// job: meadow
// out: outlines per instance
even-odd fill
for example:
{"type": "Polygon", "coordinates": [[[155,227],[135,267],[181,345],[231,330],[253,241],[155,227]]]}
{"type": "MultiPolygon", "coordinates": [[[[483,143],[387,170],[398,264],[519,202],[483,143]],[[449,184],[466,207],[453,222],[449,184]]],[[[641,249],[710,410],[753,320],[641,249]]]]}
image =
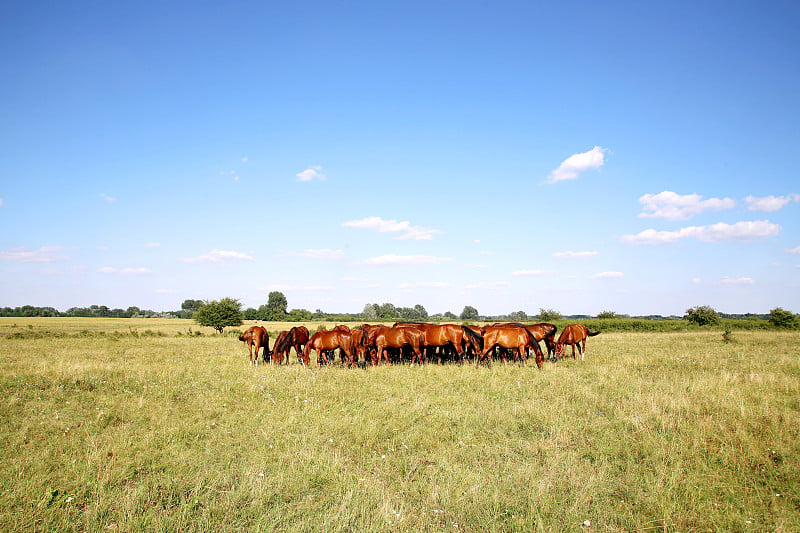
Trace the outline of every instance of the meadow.
{"type": "MultiPolygon", "coordinates": [[[[533,364],[391,366],[346,369],[339,366],[302,368],[293,356],[291,366],[248,366],[246,348],[237,338],[182,320],[132,319],[0,318],[0,488],[0,531],[10,531],[654,531],[800,531],[800,333],[756,330],[724,334],[721,329],[657,332],[608,331],[587,341],[587,359],[546,363],[541,372],[533,364]]],[[[269,324],[270,332],[290,325],[269,324]]]]}

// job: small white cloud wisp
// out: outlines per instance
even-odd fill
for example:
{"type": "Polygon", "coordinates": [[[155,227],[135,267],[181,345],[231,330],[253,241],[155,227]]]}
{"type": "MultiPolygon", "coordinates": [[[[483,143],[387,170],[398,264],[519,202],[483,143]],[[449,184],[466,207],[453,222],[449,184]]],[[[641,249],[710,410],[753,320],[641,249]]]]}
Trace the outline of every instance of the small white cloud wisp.
{"type": "Polygon", "coordinates": [[[605,162],[605,157],[609,150],[598,146],[596,146],[589,151],[572,155],[562,162],[558,168],[551,172],[546,181],[551,184],[562,181],[575,179],[582,173],[588,170],[600,168],[605,162]]]}
{"type": "Polygon", "coordinates": [[[708,210],[716,211],[733,208],[736,204],[732,198],[711,198],[704,200],[702,196],[695,194],[681,195],[672,191],[664,191],[657,194],[646,194],[640,197],[639,201],[643,206],[643,210],[638,216],[642,218],[662,218],[670,220],[684,220],[708,210]]]}
{"type": "Polygon", "coordinates": [[[673,231],[660,231],[653,229],[648,229],[634,235],[623,235],[620,240],[624,243],[631,244],[667,244],[676,242],[682,239],[692,238],[704,242],[722,242],[748,240],[775,236],[781,231],[782,227],[767,220],[760,221],[744,221],[733,224],[721,223],[704,226],[692,226],[673,231]]]}

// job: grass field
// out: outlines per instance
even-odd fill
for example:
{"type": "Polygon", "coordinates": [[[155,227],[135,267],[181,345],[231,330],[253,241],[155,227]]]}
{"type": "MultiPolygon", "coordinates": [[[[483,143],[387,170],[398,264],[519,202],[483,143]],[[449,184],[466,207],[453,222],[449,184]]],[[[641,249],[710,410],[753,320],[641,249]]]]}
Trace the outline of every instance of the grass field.
{"type": "Polygon", "coordinates": [[[385,367],[350,370],[339,367],[319,368],[248,366],[245,346],[235,338],[181,320],[0,319],[0,444],[0,531],[800,531],[800,333],[737,330],[726,343],[720,330],[661,333],[607,333],[588,339],[586,360],[547,363],[541,372],[532,365],[385,367]]]}

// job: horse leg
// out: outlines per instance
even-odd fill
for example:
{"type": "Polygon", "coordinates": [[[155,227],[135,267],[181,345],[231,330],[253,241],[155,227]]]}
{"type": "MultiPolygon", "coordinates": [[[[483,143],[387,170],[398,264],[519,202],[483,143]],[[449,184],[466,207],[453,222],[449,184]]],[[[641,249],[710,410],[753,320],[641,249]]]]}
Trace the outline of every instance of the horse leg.
{"type": "Polygon", "coordinates": [[[582,345],[581,356],[581,360],[584,360],[585,349],[585,345],[586,339],[584,338],[581,343],[582,345]]]}

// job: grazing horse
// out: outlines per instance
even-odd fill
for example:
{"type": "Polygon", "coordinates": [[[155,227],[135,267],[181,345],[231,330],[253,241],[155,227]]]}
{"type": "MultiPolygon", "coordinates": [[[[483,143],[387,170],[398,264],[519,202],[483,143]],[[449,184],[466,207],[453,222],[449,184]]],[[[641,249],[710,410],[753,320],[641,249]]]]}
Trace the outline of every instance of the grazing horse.
{"type": "Polygon", "coordinates": [[[537,342],[544,340],[546,346],[548,351],[548,356],[553,359],[555,352],[555,335],[557,331],[557,326],[549,323],[539,323],[531,325],[527,325],[519,323],[506,323],[504,324],[494,324],[497,325],[515,325],[520,327],[524,327],[532,334],[533,334],[537,342]]]}
{"type": "Polygon", "coordinates": [[[549,323],[536,323],[538,324],[524,326],[532,333],[537,341],[543,340],[547,348],[548,355],[552,361],[555,356],[555,335],[557,331],[557,326],[549,323]]]}
{"type": "Polygon", "coordinates": [[[377,330],[375,334],[375,354],[373,357],[373,363],[379,366],[382,355],[389,363],[388,355],[384,352],[388,348],[397,348],[401,349],[407,345],[409,345],[413,351],[412,364],[416,361],[423,364],[422,349],[424,349],[423,335],[421,331],[415,328],[405,327],[384,327],[377,330]]]}
{"type": "Polygon", "coordinates": [[[402,327],[416,329],[420,331],[423,335],[423,342],[425,350],[429,348],[439,348],[438,363],[441,364],[443,352],[451,347],[458,356],[459,361],[463,359],[465,354],[465,350],[473,340],[467,337],[465,332],[462,326],[453,324],[435,324],[411,322],[401,322],[394,325],[397,327],[402,327]]]}
{"type": "Polygon", "coordinates": [[[539,369],[542,369],[544,357],[533,335],[525,327],[511,326],[489,326],[484,329],[483,342],[483,350],[480,355],[476,360],[476,366],[489,354],[489,362],[491,365],[491,354],[495,346],[499,346],[511,350],[525,362],[525,349],[529,347],[533,350],[536,355],[536,363],[539,369]]]}
{"type": "Polygon", "coordinates": [[[375,342],[378,331],[385,326],[379,325],[372,325],[364,323],[360,328],[362,332],[361,341],[359,349],[363,355],[365,363],[369,361],[374,364],[376,360],[375,342]]]}
{"type": "Polygon", "coordinates": [[[266,362],[267,355],[270,355],[269,346],[269,336],[267,330],[260,326],[252,326],[245,331],[239,338],[239,340],[244,342],[248,345],[250,364],[253,365],[258,365],[258,354],[259,348],[263,347],[263,357],[266,362]]]}
{"type": "MultiPolygon", "coordinates": [[[[534,341],[531,346],[537,358],[541,357],[544,358],[541,348],[538,341],[546,337],[541,333],[545,328],[539,328],[539,324],[533,326],[529,326],[524,324],[514,322],[516,323],[497,323],[490,327],[516,327],[526,329],[531,335],[534,341]]],[[[516,354],[514,360],[518,357],[525,360],[528,358],[527,348],[524,354],[516,354]]],[[[501,356],[505,361],[505,353],[509,350],[499,345],[495,348],[503,348],[500,351],[501,356]]],[[[551,336],[555,334],[555,326],[546,323],[547,326],[552,326],[553,330],[551,336]]],[[[484,333],[489,327],[484,327],[483,329],[484,333]]],[[[493,350],[493,354],[497,354],[497,349],[493,350]]]]}
{"type": "Polygon", "coordinates": [[[591,332],[584,325],[578,324],[566,326],[562,332],[558,340],[555,344],[555,354],[556,358],[562,356],[565,350],[565,345],[571,345],[573,358],[576,359],[575,348],[577,346],[582,360],[584,360],[586,338],[590,336],[597,336],[601,331],[591,332]]]}
{"type": "MultiPolygon", "coordinates": [[[[281,365],[285,356],[288,364],[288,353],[290,346],[285,343],[285,340],[290,331],[281,331],[276,339],[274,343],[272,355],[271,359],[273,363],[281,365]],[[285,350],[279,350],[279,346],[286,345],[285,350]]],[[[266,355],[265,360],[266,362],[266,355]]]]}
{"type": "Polygon", "coordinates": [[[317,351],[319,356],[327,365],[328,361],[325,353],[339,348],[342,355],[343,361],[346,359],[348,366],[357,366],[357,355],[354,350],[353,337],[349,331],[336,331],[320,330],[313,334],[304,347],[302,353],[301,360],[304,365],[308,366],[310,362],[310,353],[312,349],[317,351]]]}
{"type": "Polygon", "coordinates": [[[279,365],[285,355],[287,363],[289,365],[289,353],[292,346],[295,350],[299,360],[301,363],[301,356],[303,349],[309,338],[309,330],[304,326],[296,326],[287,331],[283,337],[279,337],[276,341],[273,349],[273,353],[278,353],[280,360],[278,363],[279,365]]]}

